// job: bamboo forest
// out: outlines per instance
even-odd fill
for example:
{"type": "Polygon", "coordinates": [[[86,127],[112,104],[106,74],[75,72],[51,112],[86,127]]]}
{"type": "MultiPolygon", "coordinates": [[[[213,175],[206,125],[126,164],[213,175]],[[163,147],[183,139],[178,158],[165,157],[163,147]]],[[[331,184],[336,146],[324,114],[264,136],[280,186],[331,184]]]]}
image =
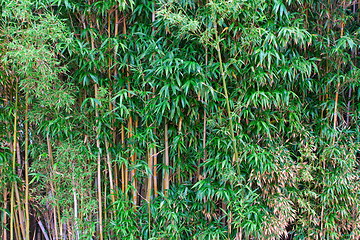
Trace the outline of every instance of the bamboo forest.
{"type": "Polygon", "coordinates": [[[184,240],[223,240],[360,239],[360,0],[0,0],[0,235],[2,240],[184,240]]]}

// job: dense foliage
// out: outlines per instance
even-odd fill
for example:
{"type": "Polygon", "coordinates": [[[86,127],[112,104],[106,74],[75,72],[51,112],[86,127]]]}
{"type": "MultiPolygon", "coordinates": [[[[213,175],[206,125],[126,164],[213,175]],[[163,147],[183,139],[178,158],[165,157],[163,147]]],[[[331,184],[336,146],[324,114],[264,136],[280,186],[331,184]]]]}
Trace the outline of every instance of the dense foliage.
{"type": "Polygon", "coordinates": [[[0,65],[0,227],[2,239],[240,239],[360,239],[360,134],[359,1],[341,0],[158,0],[1,0],[0,65]]]}

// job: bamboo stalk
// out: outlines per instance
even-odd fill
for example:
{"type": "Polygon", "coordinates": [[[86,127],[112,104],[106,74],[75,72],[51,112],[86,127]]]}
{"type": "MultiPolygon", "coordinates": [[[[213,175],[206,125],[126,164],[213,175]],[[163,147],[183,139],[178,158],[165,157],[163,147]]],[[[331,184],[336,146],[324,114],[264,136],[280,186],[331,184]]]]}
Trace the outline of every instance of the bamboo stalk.
{"type": "MultiPolygon", "coordinates": [[[[100,129],[98,128],[99,116],[98,104],[96,102],[95,107],[96,129],[95,128],[96,134],[96,146],[98,150],[97,157],[97,187],[98,209],[98,216],[99,224],[98,222],[99,230],[99,240],[103,240],[103,212],[102,205],[103,205],[102,201],[101,182],[102,184],[101,169],[101,156],[100,135],[100,129]]],[[[90,39],[91,49],[94,50],[95,48],[95,42],[94,38],[92,34],[90,34],[90,39]]],[[[98,99],[98,87],[99,89],[98,83],[94,83],[94,89],[95,99],[98,99]]],[[[93,22],[91,18],[90,21],[90,28],[93,28],[93,22]]],[[[88,4],[90,5],[92,1],[88,0],[88,4]]]]}
{"type": "Polygon", "coordinates": [[[79,240],[80,239],[80,235],[78,227],[78,218],[79,220],[78,213],[78,203],[76,190],[75,186],[75,182],[74,175],[72,180],[73,190],[73,194],[74,208],[73,206],[74,212],[74,226],[75,236],[75,240],[79,240]]]}
{"type": "MultiPolygon", "coordinates": [[[[17,207],[17,211],[18,215],[16,215],[16,216],[18,220],[17,228],[19,228],[18,234],[21,234],[22,238],[25,238],[25,218],[22,203],[23,202],[20,197],[18,184],[15,181],[15,196],[17,207]]],[[[18,176],[21,178],[22,173],[21,166],[22,164],[20,150],[19,152],[20,146],[19,141],[17,141],[16,145],[18,150],[16,155],[17,157],[18,168],[17,175],[18,176]]]]}
{"type": "Polygon", "coordinates": [[[60,207],[58,204],[55,206],[56,208],[59,226],[59,235],[60,239],[63,239],[63,227],[61,223],[61,216],[60,211],[61,213],[60,208],[60,207]]]}
{"type": "MultiPolygon", "coordinates": [[[[134,207],[138,206],[137,205],[137,190],[136,177],[135,179],[136,170],[134,169],[136,158],[136,156],[134,152],[132,152],[130,157],[130,161],[133,167],[130,172],[130,175],[132,187],[132,196],[134,207]]],[[[133,120],[131,116],[130,117],[128,123],[128,137],[130,140],[133,136],[133,120]]],[[[131,144],[129,147],[132,148],[131,144]]]]}
{"type": "MultiPolygon", "coordinates": [[[[202,136],[203,142],[203,161],[205,162],[207,158],[206,144],[207,138],[206,140],[207,134],[206,136],[207,124],[207,120],[206,103],[206,99],[204,99],[205,104],[204,105],[203,122],[203,138],[202,136]]],[[[207,67],[208,63],[208,48],[209,47],[205,46],[205,64],[207,67]]],[[[198,170],[197,168],[198,179],[199,179],[201,172],[200,163],[201,165],[201,161],[199,158],[198,163],[198,170]]]]}
{"type": "MultiPolygon", "coordinates": [[[[336,130],[337,124],[337,116],[338,100],[339,96],[340,82],[338,81],[336,88],[335,100],[334,113],[333,126],[334,130],[336,130]]],[[[335,135],[334,137],[334,142],[335,140],[335,135]]]]}
{"type": "MultiPolygon", "coordinates": [[[[333,126],[335,132],[336,130],[338,118],[337,116],[338,114],[338,109],[337,111],[338,105],[339,94],[340,86],[340,82],[339,78],[337,84],[336,89],[335,100],[334,113],[333,126]]],[[[342,38],[344,34],[344,24],[345,26],[344,20],[342,20],[340,26],[340,38],[342,38]]],[[[343,11],[341,15],[342,17],[342,19],[344,19],[345,1],[343,1],[342,4],[343,11]]],[[[340,70],[342,62],[340,61],[338,64],[338,67],[340,70]]],[[[333,141],[333,145],[335,142],[336,138],[334,132],[333,141]]]]}
{"type": "MultiPolygon", "coordinates": [[[[22,178],[22,166],[21,155],[21,151],[17,151],[16,155],[17,157],[17,176],[19,176],[19,178],[22,178]]],[[[17,148],[18,150],[22,149],[20,147],[19,139],[16,144],[17,144],[17,148]]]]}
{"type": "MultiPolygon", "coordinates": [[[[48,132],[47,137],[46,135],[48,155],[50,160],[51,166],[51,170],[54,164],[53,152],[51,143],[51,139],[48,132]]],[[[58,239],[58,226],[57,219],[56,202],[55,204],[52,211],[53,215],[53,220],[54,226],[52,230],[54,231],[54,235],[55,239],[58,239]]],[[[55,193],[56,195],[54,184],[51,180],[50,182],[50,186],[51,192],[54,198],[55,198],[55,193]]],[[[52,176],[52,173],[49,174],[52,176]]]]}
{"type": "MultiPolygon", "coordinates": [[[[116,164],[112,167],[110,154],[109,149],[109,144],[106,138],[105,139],[105,144],[107,161],[109,176],[110,188],[110,192],[112,203],[113,205],[115,201],[115,196],[116,192],[115,187],[116,189],[118,185],[117,182],[117,166],[116,164]],[[113,176],[114,175],[115,176],[115,180],[114,182],[113,176]],[[113,174],[113,170],[114,170],[114,174],[113,174]]],[[[111,129],[112,133],[112,139],[114,144],[115,144],[116,138],[116,131],[115,122],[113,119],[112,121],[111,129]]],[[[108,14],[108,38],[112,37],[111,36],[111,12],[109,9],[108,14]]],[[[108,61],[109,61],[108,66],[108,79],[112,79],[111,74],[112,59],[109,56],[108,61]]],[[[110,99],[109,104],[109,111],[111,112],[113,108],[112,107],[112,103],[110,99]]],[[[116,54],[114,51],[114,59],[116,59],[116,54]]],[[[112,95],[110,90],[110,96],[112,95]]]]}
{"type": "MultiPolygon", "coordinates": [[[[154,145],[153,152],[153,157],[152,155],[153,161],[153,187],[155,198],[158,196],[158,189],[157,172],[157,150],[156,145],[154,145]]],[[[156,136],[156,131],[154,128],[154,133],[156,136]]]]}
{"type": "Polygon", "coordinates": [[[18,226],[20,231],[19,232],[24,239],[25,237],[25,224],[24,213],[22,209],[22,206],[21,201],[22,203],[20,196],[17,183],[15,181],[15,195],[17,204],[18,220],[18,226]]]}
{"type": "MultiPolygon", "coordinates": [[[[237,146],[236,140],[234,132],[231,109],[230,108],[229,97],[225,75],[225,71],[224,70],[222,57],[221,53],[220,40],[217,29],[215,29],[216,43],[216,49],[218,56],[220,67],[221,78],[222,80],[224,91],[227,112],[229,119],[230,130],[232,143],[234,150],[234,159],[236,163],[239,160],[237,146]]],[[[238,163],[237,166],[238,173],[240,173],[240,168],[238,163]]]]}
{"type": "Polygon", "coordinates": [[[148,162],[148,166],[150,170],[150,173],[148,175],[147,185],[146,200],[149,204],[150,203],[152,187],[152,176],[153,160],[153,156],[152,158],[153,153],[153,149],[149,147],[147,155],[148,162]]]}
{"type": "MultiPolygon", "coordinates": [[[[123,193],[127,192],[128,178],[128,172],[127,167],[125,163],[122,163],[121,168],[122,187],[122,191],[123,193]]],[[[123,148],[125,148],[125,131],[123,123],[121,126],[121,143],[123,148]]]]}
{"type": "MultiPolygon", "coordinates": [[[[16,150],[17,143],[16,145],[17,139],[17,118],[18,98],[18,82],[16,78],[15,89],[15,95],[16,93],[15,100],[14,120],[13,127],[13,132],[12,159],[12,174],[16,175],[16,154],[17,148],[16,150]]],[[[14,197],[15,187],[15,182],[11,182],[11,189],[10,208],[10,240],[14,239],[14,215],[15,201],[14,197]]]]}
{"type": "Polygon", "coordinates": [[[71,236],[72,231],[71,224],[70,225],[70,221],[68,218],[67,223],[67,227],[68,225],[67,229],[67,233],[69,234],[67,234],[69,239],[72,239],[72,234],[71,236]]]}
{"type": "Polygon", "coordinates": [[[113,205],[115,202],[115,193],[113,176],[111,162],[111,158],[109,149],[109,145],[107,140],[105,137],[105,143],[106,153],[108,169],[109,173],[110,191],[110,192],[112,203],[113,205]]]}
{"type": "Polygon", "coordinates": [[[38,222],[38,224],[42,232],[44,237],[45,237],[46,240],[50,240],[50,237],[49,237],[47,232],[42,222],[41,221],[40,219],[38,222]]]}
{"type": "MultiPolygon", "coordinates": [[[[115,18],[114,22],[115,20],[114,31],[114,37],[116,38],[118,36],[119,28],[119,19],[118,15],[119,11],[118,12],[118,8],[116,5],[115,14],[115,18]]],[[[117,54],[114,50],[114,76],[117,76],[118,72],[116,62],[117,64],[117,54]]],[[[124,35],[126,33],[126,29],[125,31],[124,35]]],[[[125,20],[124,21],[125,23],[125,20]]]]}
{"type": "Polygon", "coordinates": [[[147,185],[146,201],[149,205],[150,204],[151,198],[152,187],[152,183],[153,175],[152,177],[153,159],[153,149],[150,147],[147,152],[148,166],[150,170],[150,173],[148,174],[147,185]]]}
{"type": "Polygon", "coordinates": [[[147,186],[146,201],[148,205],[148,236],[150,239],[151,227],[151,199],[152,187],[152,183],[153,175],[152,177],[153,159],[153,149],[154,148],[150,147],[147,152],[148,166],[150,170],[149,175],[148,173],[147,186]]]}
{"type": "Polygon", "coordinates": [[[16,212],[20,212],[17,210],[15,210],[15,214],[14,217],[15,215],[14,221],[15,219],[15,239],[23,239],[22,234],[20,227],[21,224],[19,218],[20,214],[16,214],[16,212]]]}
{"type": "MultiPolygon", "coordinates": [[[[181,172],[180,165],[181,159],[180,161],[181,156],[180,145],[179,143],[177,147],[177,152],[178,166],[176,168],[177,181],[180,185],[181,181],[181,172]]],[[[178,131],[178,133],[181,137],[182,125],[182,117],[180,117],[179,120],[178,131]]]]}
{"type": "MultiPolygon", "coordinates": [[[[103,240],[103,228],[102,199],[101,184],[102,180],[101,175],[101,155],[100,136],[100,131],[97,125],[96,131],[96,146],[98,150],[97,157],[97,178],[98,206],[99,230],[99,234],[100,240],[103,240]]],[[[97,103],[96,105],[95,113],[96,121],[96,126],[97,124],[98,126],[99,112],[97,108],[97,103]]],[[[98,99],[98,84],[96,83],[94,87],[95,87],[95,99],[98,99]]]]}
{"type": "MultiPolygon", "coordinates": [[[[7,209],[7,202],[8,204],[7,195],[8,195],[7,188],[5,188],[3,193],[4,209],[7,209]]],[[[7,240],[8,239],[7,234],[7,229],[5,227],[1,230],[3,231],[2,237],[3,235],[3,240],[7,240]]],[[[7,217],[5,213],[3,219],[3,224],[1,225],[6,226],[7,226],[7,217]]]]}
{"type": "Polygon", "coordinates": [[[163,187],[163,191],[166,195],[169,188],[169,180],[170,182],[169,175],[169,151],[168,134],[168,125],[167,120],[165,124],[164,137],[165,148],[164,151],[165,151],[164,156],[164,174],[163,187]]]}
{"type": "MultiPolygon", "coordinates": [[[[158,196],[157,181],[157,165],[156,167],[157,161],[156,145],[154,142],[154,146],[150,148],[150,158],[149,160],[151,164],[152,165],[148,167],[152,170],[152,176],[149,180],[151,184],[150,189],[154,188],[153,189],[155,198],[156,197],[158,196]]],[[[155,28],[154,24],[156,19],[155,11],[156,5],[154,0],[152,3],[152,14],[151,18],[152,22],[152,35],[155,36],[155,28]]],[[[149,210],[148,208],[149,214],[149,238],[150,236],[150,232],[151,204],[150,206],[151,191],[149,194],[149,210]]],[[[155,94],[155,86],[152,90],[153,94],[155,94]]],[[[156,129],[153,130],[154,134],[155,136],[156,134],[156,129]]]]}
{"type": "MultiPolygon", "coordinates": [[[[155,199],[158,195],[158,191],[157,172],[157,160],[156,145],[154,142],[154,147],[153,145],[151,152],[150,150],[151,156],[151,160],[152,172],[152,186],[154,193],[155,199]]],[[[152,23],[151,32],[152,35],[155,36],[155,28],[154,24],[156,19],[155,11],[156,5],[154,0],[152,3],[151,22],[152,23]]],[[[154,88],[153,86],[152,91],[155,96],[155,87],[154,88]]],[[[156,137],[156,129],[154,129],[154,134],[156,137]]],[[[149,206],[149,212],[150,210],[150,204],[149,206]]],[[[150,233],[150,228],[149,230],[149,235],[150,233]]],[[[154,54],[153,57],[154,59],[154,54]]]]}
{"type": "Polygon", "coordinates": [[[25,165],[25,212],[25,240],[30,240],[30,227],[29,198],[29,173],[28,152],[29,134],[28,115],[29,107],[28,96],[28,92],[26,92],[25,101],[25,129],[25,155],[24,159],[25,165]]]}

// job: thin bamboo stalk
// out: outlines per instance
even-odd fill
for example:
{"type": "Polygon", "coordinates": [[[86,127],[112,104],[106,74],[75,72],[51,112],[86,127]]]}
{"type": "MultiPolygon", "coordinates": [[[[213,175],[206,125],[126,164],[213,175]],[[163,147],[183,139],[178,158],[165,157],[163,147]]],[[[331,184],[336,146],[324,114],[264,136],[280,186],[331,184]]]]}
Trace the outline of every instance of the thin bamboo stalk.
{"type": "Polygon", "coordinates": [[[110,190],[110,194],[112,202],[113,205],[115,202],[115,194],[114,183],[111,162],[111,158],[109,149],[109,145],[107,140],[105,137],[105,143],[106,153],[108,169],[109,174],[110,190]]]}
{"type": "MultiPolygon", "coordinates": [[[[227,112],[229,119],[230,131],[232,143],[234,150],[234,159],[236,163],[239,160],[237,146],[234,130],[232,118],[232,115],[229,101],[229,97],[226,80],[225,76],[225,72],[224,70],[222,57],[220,43],[220,36],[219,38],[217,29],[215,29],[216,43],[216,49],[220,66],[220,72],[223,85],[227,112]]],[[[240,168],[238,163],[237,166],[238,173],[240,173],[240,168]]],[[[216,22],[214,25],[216,26],[216,22]]]]}
{"type": "Polygon", "coordinates": [[[149,175],[148,173],[147,186],[146,201],[148,205],[148,236],[150,239],[151,233],[151,201],[152,185],[153,175],[152,177],[153,163],[153,148],[151,147],[149,147],[147,152],[148,166],[150,170],[149,175]]]}
{"type": "MultiPolygon", "coordinates": [[[[340,86],[340,80],[339,78],[336,87],[335,100],[334,113],[333,126],[335,132],[336,130],[338,119],[338,105],[340,86]]],[[[343,37],[344,33],[344,29],[345,23],[344,21],[341,21],[340,28],[340,38],[343,37]]],[[[341,16],[343,20],[344,19],[345,3],[345,1],[343,1],[342,4],[343,11],[341,16]]],[[[342,63],[341,59],[338,64],[338,67],[340,70],[342,63]]],[[[336,138],[334,132],[333,141],[333,145],[335,142],[336,138]]]]}
{"type": "MultiPolygon", "coordinates": [[[[150,159],[151,167],[149,166],[152,171],[152,177],[153,178],[149,179],[151,185],[150,188],[151,190],[153,187],[154,195],[156,198],[158,196],[157,181],[157,159],[156,146],[155,142],[153,147],[149,149],[150,153],[150,159]]],[[[155,28],[154,24],[156,19],[156,15],[155,12],[156,4],[154,0],[152,3],[152,14],[151,18],[152,22],[152,35],[155,36],[155,28]]],[[[150,238],[150,233],[151,207],[151,198],[151,191],[149,194],[149,210],[148,208],[149,214],[149,236],[150,238]]],[[[152,90],[155,95],[155,86],[152,90]]],[[[156,130],[154,129],[153,131],[155,136],[156,134],[156,130]]]]}
{"type": "MultiPolygon", "coordinates": [[[[102,196],[102,189],[101,185],[102,181],[101,172],[101,156],[100,135],[100,130],[97,126],[96,133],[96,146],[98,150],[97,157],[97,178],[98,206],[99,229],[99,236],[100,240],[103,240],[103,223],[102,196]]],[[[99,112],[96,105],[95,113],[96,121],[96,125],[98,125],[99,113],[99,112]]],[[[95,87],[95,99],[98,99],[98,85],[96,82],[95,87]]]]}
{"type": "Polygon", "coordinates": [[[15,211],[15,219],[14,217],[15,223],[15,239],[23,239],[22,233],[20,228],[21,222],[20,224],[19,216],[20,214],[18,212],[20,211],[16,210],[15,211]],[[19,214],[16,214],[17,212],[19,214]]]}
{"type": "MultiPolygon", "coordinates": [[[[13,131],[12,158],[12,172],[15,176],[16,172],[16,154],[17,148],[16,150],[17,142],[17,121],[18,95],[18,81],[16,78],[15,89],[15,107],[14,116],[13,131]]],[[[10,239],[14,239],[14,218],[15,210],[14,212],[15,204],[14,194],[15,190],[15,182],[12,182],[11,185],[10,209],[10,239]]]]}
{"type": "MultiPolygon", "coordinates": [[[[105,142],[107,161],[108,168],[109,174],[110,187],[110,191],[112,203],[112,205],[115,201],[116,190],[118,185],[117,176],[117,166],[115,163],[113,167],[112,167],[110,154],[109,149],[109,144],[106,138],[105,137],[105,142]],[[113,175],[115,176],[115,180],[114,181],[113,175]]],[[[116,129],[115,122],[116,121],[112,120],[111,128],[112,134],[112,141],[114,145],[116,142],[116,129]]],[[[112,37],[111,36],[111,10],[109,10],[108,13],[108,38],[112,37]]],[[[111,72],[112,60],[110,56],[108,59],[109,63],[108,64],[108,79],[112,79],[111,72]]],[[[112,111],[113,107],[111,100],[109,102],[109,109],[110,113],[112,111]]],[[[114,59],[116,58],[116,54],[114,51],[114,59]]],[[[110,90],[110,96],[112,95],[110,90]]]]}
{"type": "Polygon", "coordinates": [[[22,203],[19,192],[17,183],[15,181],[15,195],[17,204],[18,220],[18,226],[20,230],[21,236],[23,236],[24,239],[25,237],[25,224],[24,213],[22,207],[22,203]]]}
{"type": "Polygon", "coordinates": [[[149,175],[148,173],[147,186],[146,201],[149,205],[150,204],[151,198],[152,187],[152,183],[153,175],[152,177],[153,163],[153,148],[150,147],[148,150],[147,155],[148,162],[148,166],[150,170],[149,175]]]}
{"type": "Polygon", "coordinates": [[[60,239],[63,239],[64,235],[63,231],[63,227],[61,223],[61,215],[60,206],[58,204],[55,206],[57,213],[58,220],[59,226],[59,235],[60,239]]]}
{"type": "MultiPolygon", "coordinates": [[[[52,211],[53,217],[53,222],[54,226],[52,230],[54,231],[54,235],[55,239],[58,239],[58,228],[57,217],[56,204],[55,204],[52,211]]],[[[51,170],[54,164],[53,152],[51,143],[51,139],[48,133],[46,137],[47,142],[47,146],[48,154],[50,160],[51,166],[51,170]]],[[[53,181],[50,181],[50,189],[52,194],[54,198],[56,193],[53,181]]],[[[50,174],[52,175],[51,172],[50,174]]]]}
{"type": "Polygon", "coordinates": [[[169,162],[170,164],[169,157],[169,150],[168,129],[168,125],[167,120],[165,124],[164,135],[164,139],[165,147],[164,152],[164,171],[163,190],[163,191],[166,195],[169,188],[169,183],[170,179],[169,178],[169,162]]]}
{"type": "Polygon", "coordinates": [[[39,219],[38,224],[42,232],[44,237],[45,237],[46,240],[50,240],[50,238],[41,220],[40,221],[39,219]]]}
{"type": "MultiPolygon", "coordinates": [[[[180,144],[178,144],[177,149],[177,153],[178,165],[176,169],[177,173],[176,172],[177,179],[177,183],[181,184],[181,170],[180,166],[181,160],[181,155],[180,144]]],[[[179,118],[178,130],[178,134],[181,135],[182,127],[182,117],[179,118]]]]}
{"type": "MultiPolygon", "coordinates": [[[[4,208],[2,209],[7,209],[8,202],[7,197],[8,193],[7,188],[5,188],[3,194],[4,208]]],[[[2,236],[3,236],[3,240],[7,240],[8,239],[7,234],[8,232],[6,228],[5,227],[1,230],[3,231],[2,236]]],[[[3,220],[3,224],[1,225],[6,226],[7,226],[7,219],[8,219],[6,214],[4,214],[3,220]]]]}
{"type": "MultiPolygon", "coordinates": [[[[131,181],[132,187],[132,198],[134,207],[138,206],[137,205],[137,190],[136,186],[137,186],[135,175],[136,174],[136,170],[133,168],[132,168],[130,172],[131,181]]],[[[131,116],[129,117],[128,126],[128,137],[130,140],[133,136],[133,120],[131,116]]],[[[130,161],[133,167],[134,166],[135,166],[136,156],[134,152],[132,152],[130,157],[130,161]]],[[[132,148],[131,144],[129,147],[132,148]]]]}
{"type": "MultiPolygon", "coordinates": [[[[154,145],[153,152],[153,157],[152,155],[153,161],[153,184],[155,199],[158,195],[158,183],[157,179],[158,181],[157,172],[157,150],[156,145],[154,145]]],[[[156,135],[156,131],[154,128],[154,135],[156,135]]]]}
{"type": "Polygon", "coordinates": [[[78,202],[77,198],[76,185],[74,177],[73,177],[72,181],[73,189],[73,194],[74,208],[73,206],[74,212],[74,224],[75,236],[75,240],[79,240],[80,238],[80,234],[78,226],[78,218],[79,220],[78,211],[78,202]]]}
{"type": "Polygon", "coordinates": [[[28,116],[29,108],[28,93],[27,91],[25,98],[25,149],[25,155],[24,159],[25,167],[25,204],[24,202],[25,208],[25,240],[30,240],[30,223],[29,202],[29,169],[28,154],[29,134],[28,116]]]}
{"type": "MultiPolygon", "coordinates": [[[[128,172],[127,167],[125,163],[124,162],[121,166],[121,170],[122,174],[121,173],[122,181],[122,191],[123,193],[127,192],[128,180],[128,172]]],[[[121,143],[123,148],[125,148],[125,131],[123,123],[121,126],[121,143]]]]}
{"type": "MultiPolygon", "coordinates": [[[[101,184],[102,186],[101,165],[101,156],[100,135],[100,129],[98,128],[99,116],[98,104],[96,102],[95,107],[96,129],[95,128],[96,134],[96,146],[98,150],[97,157],[97,187],[98,209],[98,218],[99,236],[99,240],[103,240],[103,211],[102,206],[103,208],[102,197],[102,189],[101,184]]],[[[92,34],[90,34],[90,39],[91,49],[94,50],[95,48],[95,40],[92,34]]],[[[94,83],[94,89],[95,99],[98,99],[98,87],[99,89],[98,83],[94,83]]],[[[89,22],[90,28],[93,28],[93,19],[90,19],[89,22]]],[[[88,4],[91,5],[91,0],[88,0],[88,4]]]]}

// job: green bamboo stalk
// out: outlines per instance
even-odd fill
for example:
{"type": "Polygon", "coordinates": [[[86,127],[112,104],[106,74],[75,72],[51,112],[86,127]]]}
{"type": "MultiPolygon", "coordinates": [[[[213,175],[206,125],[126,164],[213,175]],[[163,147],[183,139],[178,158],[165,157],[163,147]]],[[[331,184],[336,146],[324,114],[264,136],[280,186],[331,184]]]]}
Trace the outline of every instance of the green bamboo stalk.
{"type": "Polygon", "coordinates": [[[163,187],[163,191],[166,195],[169,188],[169,180],[170,182],[169,175],[169,148],[168,131],[168,125],[167,120],[166,120],[164,132],[164,140],[165,144],[164,155],[164,174],[163,187]]]}
{"type": "MultiPolygon", "coordinates": [[[[14,113],[13,134],[13,140],[12,167],[12,173],[15,177],[16,171],[16,156],[17,148],[16,150],[17,142],[17,121],[18,115],[17,117],[18,99],[18,81],[16,78],[15,89],[15,102],[14,113]]],[[[12,182],[11,185],[10,209],[10,239],[14,239],[14,218],[15,210],[14,212],[15,204],[14,194],[15,192],[15,182],[12,182]]]]}
{"type": "MultiPolygon", "coordinates": [[[[227,112],[229,119],[230,130],[232,143],[234,150],[234,159],[237,163],[239,159],[238,154],[236,139],[235,137],[231,110],[229,101],[229,97],[226,80],[222,57],[221,53],[220,40],[217,29],[215,29],[216,45],[216,49],[218,56],[220,67],[220,72],[223,85],[227,112]]],[[[238,163],[237,166],[238,173],[240,173],[240,168],[238,163]]],[[[213,24],[216,26],[216,23],[213,24]]]]}

